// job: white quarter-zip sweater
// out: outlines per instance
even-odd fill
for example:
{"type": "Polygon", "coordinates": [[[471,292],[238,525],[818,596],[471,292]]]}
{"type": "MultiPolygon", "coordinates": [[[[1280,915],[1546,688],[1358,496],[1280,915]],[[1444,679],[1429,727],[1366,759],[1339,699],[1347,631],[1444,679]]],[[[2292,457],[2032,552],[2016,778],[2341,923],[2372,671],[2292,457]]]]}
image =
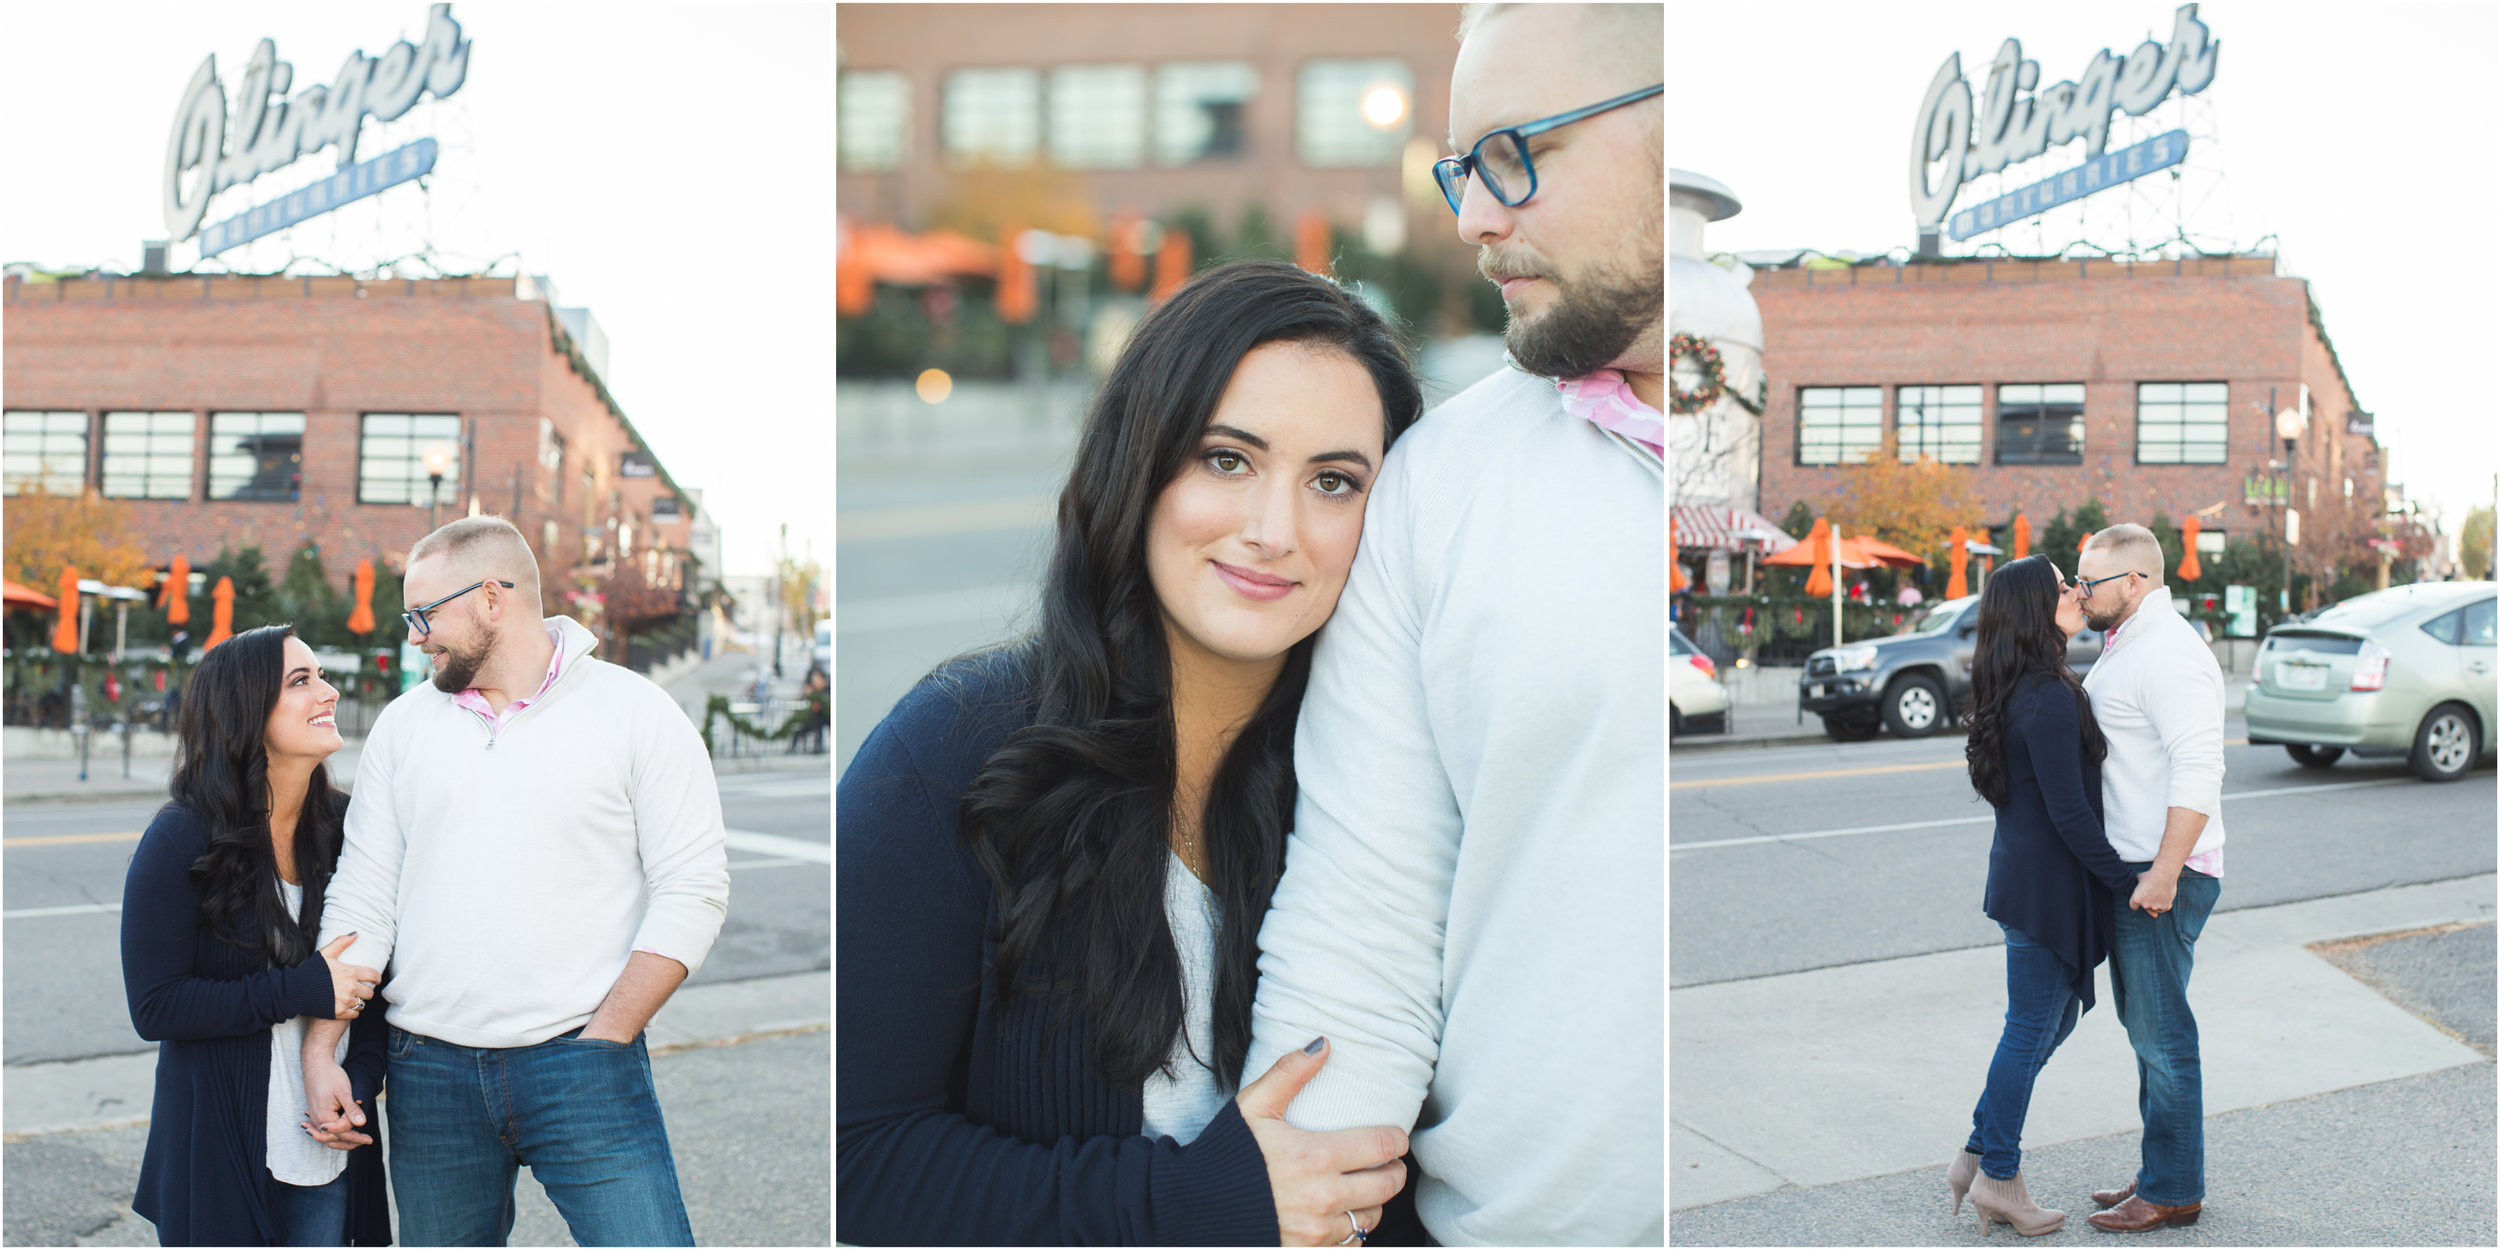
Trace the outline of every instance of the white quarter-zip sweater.
{"type": "Polygon", "coordinates": [[[1658,1244],[1663,1238],[1663,1104],[1666,568],[1664,467],[1653,453],[1568,412],[1550,381],[1505,368],[1432,411],[1391,449],[1374,490],[1349,585],[1318,643],[1295,742],[1299,796],[1283,875],[1263,924],[1254,1038],[1244,1082],[1319,1034],[1332,1042],[1326,1065],[1290,1106],[1288,1120],[1307,1129],[1412,1124],[1419,1215],[1441,1244],[1658,1244]]]}
{"type": "Polygon", "coordinates": [[[557,617],[565,664],[547,693],[496,728],[428,683],[411,689],[386,707],[365,741],[346,823],[345,847],[328,892],[319,941],[358,932],[344,961],[392,970],[381,995],[392,1026],[459,1045],[492,1049],[534,1045],[588,1022],[637,948],[651,950],[697,971],[724,922],[729,886],[723,823],[708,754],[685,712],[649,679],[589,656],[597,638],[570,618],[557,617]]]}
{"type": "Polygon", "coordinates": [[[2190,858],[2190,866],[2219,877],[2225,829],[2219,802],[2224,772],[2225,687],[2213,653],[2177,611],[2166,585],[2151,590],[2083,680],[2095,718],[2108,744],[2102,770],[2104,825],[2109,844],[2122,860],[2141,863],[2157,858],[2171,806],[2194,810],[2208,816],[2190,858]]]}

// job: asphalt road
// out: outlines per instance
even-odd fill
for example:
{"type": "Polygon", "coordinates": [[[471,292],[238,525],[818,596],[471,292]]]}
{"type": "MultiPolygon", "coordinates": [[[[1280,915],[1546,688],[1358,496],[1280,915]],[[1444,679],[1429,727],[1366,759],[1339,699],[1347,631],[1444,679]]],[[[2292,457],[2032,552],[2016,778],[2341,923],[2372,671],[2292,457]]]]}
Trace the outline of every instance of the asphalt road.
{"type": "MultiPolygon", "coordinates": [[[[1670,979],[1678,987],[1994,944],[2002,937],[1980,909],[1993,826],[1989,810],[1969,787],[1960,736],[1670,755],[1670,979]]],[[[2488,763],[2454,784],[2430,785],[2413,780],[2399,762],[2344,761],[2322,772],[2298,767],[2278,747],[2226,746],[2227,867],[2219,911],[2493,872],[2498,791],[2488,763]]],[[[2235,717],[2226,723],[2226,740],[2245,739],[2245,726],[2235,717]]]]}
{"type": "MultiPolygon", "coordinates": [[[[6,925],[0,968],[7,990],[0,1008],[0,1062],[11,1065],[150,1050],[131,1028],[121,990],[118,906],[130,856],[158,801],[124,801],[93,803],[18,804],[0,812],[0,910],[6,925]]],[[[819,765],[788,771],[724,773],[719,779],[725,822],[731,830],[762,835],[762,839],[732,839],[730,911],[713,949],[692,985],[830,968],[829,850],[830,842],[831,778],[819,765]]]]}

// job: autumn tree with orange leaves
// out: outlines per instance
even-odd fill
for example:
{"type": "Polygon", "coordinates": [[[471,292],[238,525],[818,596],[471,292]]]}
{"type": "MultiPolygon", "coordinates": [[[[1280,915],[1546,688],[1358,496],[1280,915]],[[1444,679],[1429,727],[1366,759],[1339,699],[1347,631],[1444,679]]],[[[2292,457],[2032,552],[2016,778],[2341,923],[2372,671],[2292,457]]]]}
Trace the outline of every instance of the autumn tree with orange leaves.
{"type": "Polygon", "coordinates": [[[108,584],[152,590],[156,581],[152,560],[132,535],[126,505],[88,489],[76,495],[54,495],[27,491],[8,497],[0,507],[5,525],[5,546],[0,548],[0,563],[10,581],[49,593],[65,566],[76,566],[82,578],[94,578],[108,584]]]}
{"type": "Polygon", "coordinates": [[[1929,569],[1940,575],[1949,573],[1946,557],[1952,529],[1959,524],[1984,537],[1987,525],[1972,474],[1960,468],[1940,464],[1924,454],[1906,465],[1898,459],[1896,438],[1888,433],[1882,445],[1841,474],[1841,489],[1829,515],[1842,529],[1843,537],[1870,535],[1929,560],[1929,569]]]}

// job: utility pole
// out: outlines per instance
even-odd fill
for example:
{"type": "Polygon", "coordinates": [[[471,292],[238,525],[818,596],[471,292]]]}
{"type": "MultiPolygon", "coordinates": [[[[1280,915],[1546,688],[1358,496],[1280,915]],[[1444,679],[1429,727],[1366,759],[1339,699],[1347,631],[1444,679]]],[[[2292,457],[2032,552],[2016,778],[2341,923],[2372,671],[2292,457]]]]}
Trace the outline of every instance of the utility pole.
{"type": "Polygon", "coordinates": [[[784,630],[788,615],[787,597],[785,579],[788,565],[787,554],[787,523],[783,522],[779,530],[779,542],[780,556],[774,573],[775,633],[775,644],[772,669],[776,679],[783,676],[782,658],[784,630]]]}

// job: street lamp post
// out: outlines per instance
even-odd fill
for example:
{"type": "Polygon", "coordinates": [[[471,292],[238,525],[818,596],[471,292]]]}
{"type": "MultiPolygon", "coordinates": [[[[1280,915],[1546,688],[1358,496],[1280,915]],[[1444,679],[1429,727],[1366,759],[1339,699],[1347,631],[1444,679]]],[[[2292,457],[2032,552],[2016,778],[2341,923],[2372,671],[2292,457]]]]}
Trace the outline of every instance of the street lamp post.
{"type": "Polygon", "coordinates": [[[2285,408],[2276,415],[2276,431],[2283,441],[2284,451],[2281,498],[2284,511],[2284,536],[2281,614],[2288,617],[2291,611],[2292,548],[2297,542],[2296,514],[2292,506],[2291,481],[2298,439],[2305,430],[2306,420],[2297,409],[2285,408]]]}
{"type": "Polygon", "coordinates": [[[430,484],[429,531],[439,528],[439,495],[440,487],[449,465],[449,450],[437,444],[428,448],[424,456],[430,484]]]}

